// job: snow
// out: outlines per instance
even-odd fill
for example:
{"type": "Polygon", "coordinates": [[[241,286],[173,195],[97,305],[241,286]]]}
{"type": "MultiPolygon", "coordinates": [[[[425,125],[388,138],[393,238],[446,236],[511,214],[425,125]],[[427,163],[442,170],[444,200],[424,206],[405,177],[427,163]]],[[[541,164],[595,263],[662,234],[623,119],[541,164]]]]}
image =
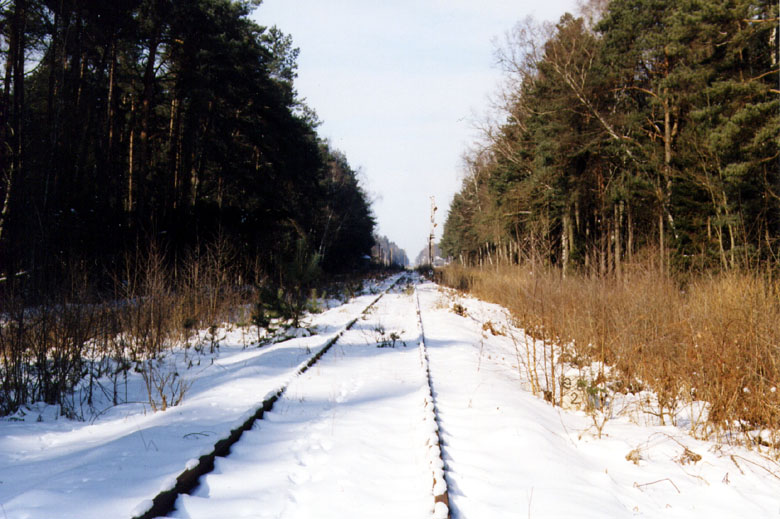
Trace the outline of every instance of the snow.
{"type": "Polygon", "coordinates": [[[422,440],[428,432],[424,425],[424,398],[421,392],[427,385],[416,348],[415,311],[407,294],[389,294],[380,301],[367,320],[361,320],[341,338],[332,351],[306,373],[295,379],[273,409],[238,443],[229,457],[218,459],[216,471],[204,478],[194,495],[180,497],[174,517],[184,518],[299,517],[339,518],[354,517],[358,511],[361,517],[430,517],[433,502],[429,480],[425,476],[425,446],[422,440]],[[378,348],[379,324],[386,329],[396,330],[400,338],[395,347],[378,348]]]}
{"type": "MultiPolygon", "coordinates": [[[[134,517],[149,509],[150,500],[161,491],[173,487],[177,476],[198,457],[211,451],[215,443],[251,416],[264,400],[293,378],[298,369],[377,297],[368,292],[346,304],[312,316],[309,323],[321,333],[258,348],[254,346],[246,347],[246,336],[243,330],[224,331],[226,336],[215,354],[203,352],[184,376],[191,385],[181,405],[159,412],[151,412],[145,387],[140,375],[132,373],[128,385],[128,401],[133,402],[112,407],[110,400],[102,404],[106,410],[89,421],[74,421],[57,416],[56,409],[38,404],[23,415],[0,420],[0,510],[3,518],[54,518],[103,519],[107,517],[134,517]]],[[[160,369],[176,369],[182,373],[194,354],[191,349],[178,351],[164,362],[160,369]]],[[[387,288],[395,279],[383,281],[377,290],[387,288]]]]}
{"type": "Polygon", "coordinates": [[[504,309],[440,290],[430,284],[419,287],[429,358],[442,431],[453,518],[550,517],[780,517],[780,464],[757,453],[738,448],[696,440],[677,427],[640,425],[618,415],[608,421],[599,440],[591,417],[580,411],[564,411],[520,388],[529,386],[512,341],[508,337],[487,335],[480,324],[489,320],[516,334],[523,332],[511,329],[504,309]],[[703,457],[699,462],[684,462],[684,448],[703,457]],[[465,318],[450,310],[454,299],[467,309],[465,318]],[[642,456],[636,465],[625,458],[636,449],[642,456]]]}
{"type": "Polygon", "coordinates": [[[600,433],[592,417],[581,410],[556,408],[530,391],[529,366],[519,350],[527,339],[501,308],[420,281],[416,288],[425,333],[422,345],[414,292],[402,282],[376,303],[348,332],[344,328],[377,296],[369,293],[309,318],[319,334],[261,347],[247,346],[241,330],[229,330],[216,353],[202,353],[188,370],[181,350],[170,356],[159,369],[178,369],[191,385],[181,404],[158,413],[150,410],[139,374],[128,383],[128,403],[107,408],[92,420],[81,422],[59,417],[57,408],[38,404],[23,415],[0,420],[0,511],[5,519],[133,517],[147,512],[156,493],[174,485],[176,476],[252,415],[263,400],[287,383],[287,388],[271,410],[263,415],[190,495],[179,496],[172,518],[302,517],[437,518],[471,519],[515,517],[780,517],[780,465],[760,451],[693,439],[681,414],[675,425],[662,426],[625,400],[609,407],[600,433]],[[297,371],[331,339],[342,333],[337,343],[311,368],[299,375],[297,371]],[[446,491],[450,506],[433,497],[446,491]],[[458,316],[452,309],[454,302],[467,310],[458,316]]]}

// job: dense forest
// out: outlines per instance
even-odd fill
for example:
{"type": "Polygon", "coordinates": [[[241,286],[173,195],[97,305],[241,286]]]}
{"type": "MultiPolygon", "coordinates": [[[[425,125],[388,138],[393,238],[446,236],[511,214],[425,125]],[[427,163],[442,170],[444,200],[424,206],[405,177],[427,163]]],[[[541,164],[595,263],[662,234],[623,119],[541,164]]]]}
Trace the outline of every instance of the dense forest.
{"type": "Polygon", "coordinates": [[[568,270],[620,276],[622,267],[641,252],[663,270],[730,269],[777,261],[780,250],[780,81],[777,1],[763,0],[592,0],[584,6],[581,18],[565,14],[556,25],[538,24],[530,20],[517,24],[496,51],[507,80],[500,94],[501,120],[484,128],[485,139],[465,155],[465,179],[450,208],[442,243],[445,253],[465,264],[540,261],[568,270]]]}
{"type": "Polygon", "coordinates": [[[271,279],[283,279],[287,264],[302,253],[316,260],[327,272],[348,269],[364,261],[372,246],[374,221],[368,200],[346,158],[316,134],[317,115],[298,98],[295,87],[297,49],[281,30],[259,26],[248,17],[261,1],[201,0],[126,0],[107,2],[12,0],[0,2],[0,58],[3,76],[0,124],[0,278],[21,274],[32,284],[43,286],[78,267],[96,277],[113,275],[129,254],[144,255],[153,243],[170,264],[216,240],[231,247],[244,273],[271,279]]]}
{"type": "Polygon", "coordinates": [[[261,1],[205,0],[122,0],[105,2],[0,0],[0,61],[3,79],[0,103],[0,371],[0,416],[36,401],[62,405],[62,413],[75,417],[88,416],[96,392],[110,393],[114,405],[124,400],[118,385],[132,371],[143,375],[152,409],[181,402],[187,387],[177,374],[162,376],[155,365],[177,347],[216,350],[221,323],[253,332],[258,345],[277,340],[308,311],[316,311],[318,298],[337,280],[368,263],[375,223],[367,196],[346,157],[317,135],[317,115],[298,96],[295,88],[297,48],[278,28],[263,28],[249,18],[261,1]]]}

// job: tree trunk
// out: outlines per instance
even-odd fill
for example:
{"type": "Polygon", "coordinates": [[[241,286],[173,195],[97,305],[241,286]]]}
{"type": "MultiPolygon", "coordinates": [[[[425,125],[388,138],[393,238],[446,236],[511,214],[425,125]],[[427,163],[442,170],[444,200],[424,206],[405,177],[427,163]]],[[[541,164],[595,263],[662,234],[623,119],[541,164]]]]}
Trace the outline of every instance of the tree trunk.
{"type": "Polygon", "coordinates": [[[664,147],[664,166],[663,170],[664,178],[662,209],[666,213],[669,223],[670,228],[676,240],[678,238],[675,223],[669,206],[671,198],[671,194],[673,185],[671,164],[672,160],[672,147],[673,141],[677,133],[678,122],[672,122],[672,109],[669,102],[668,92],[668,88],[663,89],[664,98],[662,103],[664,112],[664,133],[663,137],[664,147]]]}
{"type": "MultiPolygon", "coordinates": [[[[60,17],[59,13],[55,13],[52,35],[52,41],[50,45],[50,55],[47,106],[48,146],[48,166],[45,173],[43,204],[43,215],[49,214],[48,207],[50,196],[56,196],[58,178],[56,161],[57,155],[59,118],[57,116],[59,101],[59,81],[62,68],[60,26],[60,17]]],[[[59,12],[63,10],[62,0],[59,4],[59,12]]]]}
{"type": "Polygon", "coordinates": [[[24,0],[17,0],[15,8],[14,25],[15,23],[17,34],[16,41],[14,73],[14,107],[12,123],[14,146],[14,170],[16,174],[21,176],[21,172],[23,167],[23,111],[25,106],[24,95],[25,63],[25,42],[27,7],[27,2],[24,0]]]}
{"type": "Polygon", "coordinates": [[[147,49],[147,60],[144,73],[144,89],[141,110],[141,121],[139,137],[139,154],[138,199],[139,209],[143,214],[144,210],[142,206],[146,198],[145,188],[150,168],[149,160],[150,160],[149,144],[150,124],[155,85],[155,72],[156,56],[159,43],[160,29],[156,14],[154,11],[151,16],[154,25],[147,49]]]}
{"type": "Polygon", "coordinates": [[[664,220],[663,209],[662,207],[659,216],[658,226],[659,232],[659,258],[660,272],[665,275],[665,254],[664,231],[664,220]]]}
{"type": "Polygon", "coordinates": [[[621,235],[624,206],[621,200],[614,208],[615,232],[614,248],[615,248],[614,256],[615,270],[616,277],[618,281],[622,281],[622,269],[621,260],[622,250],[621,235]]]}
{"type": "Polygon", "coordinates": [[[585,245],[586,249],[584,261],[585,271],[589,274],[587,275],[592,275],[591,269],[592,265],[591,257],[593,247],[590,238],[590,223],[589,218],[585,218],[585,245]]]}
{"type": "Polygon", "coordinates": [[[13,68],[16,61],[15,54],[17,47],[16,41],[18,34],[15,17],[11,25],[10,31],[8,55],[5,64],[5,72],[3,86],[2,106],[0,106],[0,170],[3,174],[2,178],[3,186],[3,203],[0,209],[0,242],[1,244],[6,222],[9,212],[13,182],[13,148],[4,143],[11,143],[8,131],[10,125],[9,121],[11,113],[11,89],[13,74],[13,68]]]}
{"type": "Polygon", "coordinates": [[[729,223],[728,226],[730,241],[730,265],[731,269],[736,269],[735,251],[736,243],[734,229],[732,223],[729,223]]]}
{"type": "Polygon", "coordinates": [[[726,257],[723,241],[723,236],[722,227],[719,225],[716,226],[716,231],[718,242],[719,250],[719,254],[721,261],[722,269],[727,270],[728,268],[728,263],[726,257]]]}
{"type": "Polygon", "coordinates": [[[628,262],[633,264],[634,232],[632,215],[630,202],[626,204],[627,220],[627,250],[628,262]]]}
{"type": "Polygon", "coordinates": [[[173,182],[172,189],[173,189],[171,206],[174,210],[178,208],[181,188],[179,174],[180,142],[180,131],[179,102],[177,98],[173,97],[171,101],[169,128],[169,164],[171,176],[173,182]]]}
{"type": "Polygon", "coordinates": [[[130,126],[129,131],[128,167],[126,210],[128,217],[133,213],[134,207],[134,137],[135,133],[133,121],[135,117],[135,99],[131,96],[130,126]]]}
{"type": "Polygon", "coordinates": [[[600,236],[600,252],[599,257],[600,262],[599,267],[599,274],[602,278],[606,275],[607,267],[606,263],[607,257],[606,251],[607,247],[607,241],[608,229],[605,229],[605,224],[602,219],[602,222],[600,236]]]}
{"type": "Polygon", "coordinates": [[[571,251],[570,235],[571,221],[571,217],[568,211],[564,213],[562,221],[561,239],[562,259],[562,274],[565,279],[568,271],[571,251]]]}
{"type": "Polygon", "coordinates": [[[2,123],[3,138],[0,143],[3,148],[2,154],[3,160],[1,164],[5,173],[3,203],[0,212],[0,242],[2,239],[10,213],[13,191],[16,187],[15,183],[20,178],[23,164],[23,141],[22,134],[23,120],[22,111],[24,107],[24,84],[26,5],[26,0],[17,0],[15,3],[6,66],[6,74],[4,80],[4,93],[2,123]],[[10,111],[10,92],[12,75],[13,77],[13,109],[10,111]],[[10,143],[11,151],[9,160],[5,143],[10,143]],[[9,140],[6,127],[10,122],[11,134],[9,140]]]}
{"type": "Polygon", "coordinates": [[[606,259],[607,274],[614,272],[615,265],[614,260],[615,231],[616,221],[608,220],[608,223],[606,223],[606,229],[607,243],[606,247],[607,261],[606,259]]]}
{"type": "Polygon", "coordinates": [[[110,56],[109,75],[108,96],[106,110],[106,126],[107,132],[106,155],[108,168],[111,168],[113,155],[114,139],[114,101],[116,85],[117,46],[116,41],[116,36],[114,33],[110,46],[110,56]]]}

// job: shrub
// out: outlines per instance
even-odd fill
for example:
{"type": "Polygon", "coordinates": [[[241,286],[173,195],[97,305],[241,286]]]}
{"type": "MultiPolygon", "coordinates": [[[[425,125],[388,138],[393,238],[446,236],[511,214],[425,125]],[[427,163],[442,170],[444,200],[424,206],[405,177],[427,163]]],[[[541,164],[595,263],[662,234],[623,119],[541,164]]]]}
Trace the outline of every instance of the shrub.
{"type": "Polygon", "coordinates": [[[452,287],[465,290],[483,299],[503,305],[511,311],[520,327],[542,344],[545,384],[551,400],[560,402],[560,388],[556,387],[556,370],[564,344],[573,348],[566,358],[612,366],[610,386],[626,393],[644,387],[654,391],[655,397],[645,409],[662,423],[673,422],[681,406],[694,400],[707,402],[708,412],[702,423],[693,425],[693,433],[705,437],[738,431],[752,442],[760,442],[780,451],[776,434],[780,429],[780,305],[780,284],[757,272],[733,272],[693,276],[678,280],[662,274],[650,265],[631,265],[621,280],[571,275],[564,278],[558,270],[519,266],[482,270],[453,265],[442,271],[442,282],[452,287]],[[774,440],[767,440],[761,431],[774,431],[774,440]]]}

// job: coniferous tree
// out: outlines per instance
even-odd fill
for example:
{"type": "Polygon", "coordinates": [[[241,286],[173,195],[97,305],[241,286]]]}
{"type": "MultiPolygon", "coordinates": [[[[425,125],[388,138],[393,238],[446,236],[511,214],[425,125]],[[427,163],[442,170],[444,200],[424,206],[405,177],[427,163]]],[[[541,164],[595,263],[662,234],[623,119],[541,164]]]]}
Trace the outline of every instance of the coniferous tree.
{"type": "Polygon", "coordinates": [[[0,274],[19,271],[34,272],[43,287],[76,260],[87,262],[94,271],[111,271],[127,251],[157,241],[175,257],[218,236],[228,239],[270,278],[278,278],[282,264],[305,242],[313,254],[322,252],[326,269],[352,265],[371,249],[373,225],[368,199],[343,157],[337,159],[316,134],[316,115],[298,99],[294,86],[297,51],[289,37],[276,28],[263,28],[248,18],[258,1],[208,0],[123,0],[101,4],[17,0],[0,6],[0,32],[4,78],[0,111],[0,274]],[[326,214],[339,221],[336,226],[326,223],[326,214]]]}
{"type": "Polygon", "coordinates": [[[508,87],[504,93],[506,119],[488,130],[486,145],[466,157],[467,170],[462,189],[452,201],[442,243],[446,253],[465,262],[530,259],[599,273],[621,275],[623,262],[645,244],[660,250],[659,263],[666,270],[670,260],[678,267],[735,267],[776,257],[778,241],[778,150],[780,146],[780,100],[775,79],[778,73],[777,6],[769,2],[723,2],[647,0],[614,0],[603,7],[599,1],[590,3],[603,16],[595,25],[567,13],[556,25],[518,24],[497,56],[508,72],[508,87]]]}

